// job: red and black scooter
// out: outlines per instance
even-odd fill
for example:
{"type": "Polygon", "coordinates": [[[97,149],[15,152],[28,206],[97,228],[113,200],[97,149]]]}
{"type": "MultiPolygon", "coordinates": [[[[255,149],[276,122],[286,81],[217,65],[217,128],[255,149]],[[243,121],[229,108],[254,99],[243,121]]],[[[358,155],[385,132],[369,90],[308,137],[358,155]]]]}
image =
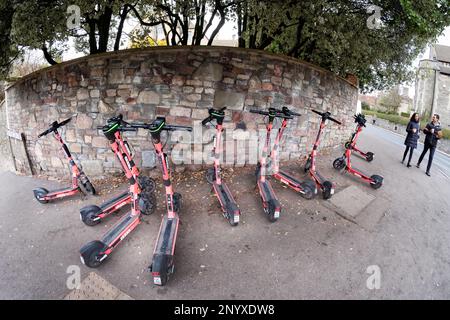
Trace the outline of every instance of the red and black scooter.
{"type": "Polygon", "coordinates": [[[369,183],[372,188],[377,189],[381,187],[383,182],[383,177],[379,175],[373,175],[369,176],[366,174],[352,167],[351,162],[351,155],[359,135],[365,125],[366,119],[360,113],[354,117],[357,124],[357,128],[356,132],[352,138],[350,145],[346,145],[346,149],[344,155],[334,160],[333,166],[336,170],[340,170],[344,169],[346,173],[347,172],[357,177],[362,179],[364,181],[369,183]]]}
{"type": "Polygon", "coordinates": [[[209,122],[216,120],[215,130],[216,128],[216,133],[213,152],[214,156],[214,167],[207,170],[206,175],[207,181],[212,185],[214,193],[218,199],[224,216],[232,226],[236,226],[239,222],[240,214],[240,210],[229,189],[226,184],[222,180],[221,176],[220,159],[222,148],[222,142],[223,120],[225,116],[224,110],[227,108],[225,107],[219,110],[209,109],[209,116],[202,121],[202,125],[204,126],[209,122]]]}
{"type": "Polygon", "coordinates": [[[255,174],[257,179],[257,184],[263,205],[263,209],[267,216],[270,222],[274,222],[279,219],[281,211],[281,205],[277,197],[274,192],[270,182],[267,178],[267,165],[266,161],[269,156],[270,141],[270,137],[273,126],[274,118],[285,118],[292,119],[292,116],[287,116],[281,113],[278,113],[275,108],[270,108],[269,111],[263,111],[252,109],[249,111],[252,113],[256,113],[261,115],[268,116],[268,120],[266,124],[266,138],[262,153],[258,164],[257,165],[255,174]]]}
{"type": "Polygon", "coordinates": [[[355,131],[356,132],[353,132],[350,138],[345,144],[345,148],[347,149],[351,148],[352,150],[356,152],[360,155],[368,162],[369,162],[373,161],[374,157],[374,153],[370,152],[364,152],[357,148],[356,145],[356,141],[357,137],[362,130],[362,126],[358,123],[363,122],[365,127],[366,117],[362,114],[358,114],[354,116],[354,117],[357,124],[355,131]]]}
{"type": "Polygon", "coordinates": [[[81,192],[93,195],[95,194],[95,190],[92,184],[82,170],[78,167],[73,159],[69,150],[58,131],[58,129],[71,121],[71,117],[59,123],[55,120],[47,130],[39,134],[38,137],[39,138],[53,132],[55,137],[60,144],[70,165],[72,174],[72,185],[71,187],[50,191],[44,188],[37,188],[33,190],[34,195],[37,201],[44,204],[56,199],[71,196],[81,192]]]}
{"type": "Polygon", "coordinates": [[[179,213],[181,206],[181,194],[174,193],[171,182],[168,158],[167,154],[163,150],[164,147],[161,141],[161,131],[177,131],[177,130],[192,131],[191,127],[172,125],[167,125],[164,117],[159,117],[150,124],[144,124],[139,127],[148,129],[152,137],[152,141],[157,155],[160,161],[163,183],[165,187],[167,211],[162,220],[157,240],[155,245],[151,264],[149,268],[152,274],[154,284],[164,286],[167,282],[170,276],[174,271],[174,255],[177,235],[179,222],[179,213]]]}
{"type": "Polygon", "coordinates": [[[279,169],[279,165],[278,152],[280,142],[283,136],[284,131],[287,126],[288,120],[293,118],[295,116],[302,116],[298,113],[294,112],[290,110],[286,107],[283,107],[282,110],[276,110],[274,109],[277,114],[283,114],[288,117],[283,118],[281,126],[278,131],[270,156],[269,161],[267,166],[270,168],[271,167],[273,172],[272,177],[284,184],[288,186],[292,189],[297,192],[303,197],[307,199],[312,199],[317,192],[316,186],[314,182],[310,180],[302,182],[296,178],[286,172],[279,169]]]}
{"type": "Polygon", "coordinates": [[[131,211],[125,215],[99,240],[95,240],[88,243],[80,249],[80,255],[82,263],[89,267],[94,268],[98,267],[129,234],[141,223],[141,214],[150,214],[155,211],[156,201],[154,195],[142,191],[137,179],[136,173],[138,172],[134,161],[126,156],[126,151],[121,143],[122,139],[120,133],[126,131],[137,131],[137,127],[124,121],[121,115],[108,120],[107,124],[103,127],[102,131],[109,141],[111,146],[119,161],[130,183],[129,192],[131,196],[131,211]]]}
{"type": "MultiPolygon", "coordinates": [[[[116,156],[119,160],[123,158],[132,172],[133,178],[137,180],[142,191],[149,199],[143,203],[147,204],[157,203],[153,193],[156,187],[155,181],[149,177],[140,175],[138,168],[134,164],[130,147],[127,141],[123,140],[120,130],[114,134],[114,140],[111,140],[111,147],[116,156]]],[[[98,206],[96,205],[90,205],[80,209],[80,215],[81,219],[86,225],[91,226],[95,225],[101,222],[101,220],[116,211],[132,202],[132,193],[128,190],[98,206]]],[[[108,126],[109,130],[114,130],[114,126],[120,123],[124,124],[122,115],[108,119],[108,124],[112,123],[112,129],[108,126]]],[[[155,209],[154,205],[148,206],[148,205],[143,208],[144,214],[151,214],[155,209]]],[[[104,125],[97,128],[100,129],[104,129],[104,125]]],[[[109,136],[109,131],[104,134],[109,136]]],[[[122,127],[122,131],[128,129],[122,127]]]]}
{"type": "Polygon", "coordinates": [[[315,182],[317,186],[321,191],[324,199],[329,199],[334,193],[334,185],[329,181],[324,178],[316,169],[316,162],[317,150],[320,143],[320,138],[323,131],[326,125],[327,120],[333,121],[337,124],[341,125],[341,122],[331,117],[331,112],[321,112],[314,110],[310,110],[312,111],[320,116],[321,116],[321,121],[319,131],[316,138],[313,148],[306,162],[304,170],[305,172],[309,172],[310,175],[315,182]]]}

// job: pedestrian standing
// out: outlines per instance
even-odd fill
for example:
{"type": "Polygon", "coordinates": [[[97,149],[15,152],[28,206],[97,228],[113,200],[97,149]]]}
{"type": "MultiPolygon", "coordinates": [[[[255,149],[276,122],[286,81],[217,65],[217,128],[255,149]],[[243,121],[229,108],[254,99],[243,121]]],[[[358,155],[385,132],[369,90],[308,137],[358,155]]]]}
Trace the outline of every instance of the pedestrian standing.
{"type": "Polygon", "coordinates": [[[427,168],[426,173],[430,177],[430,171],[435,151],[438,141],[442,136],[442,129],[439,120],[440,118],[438,114],[434,114],[431,122],[427,124],[423,131],[426,135],[424,143],[424,148],[422,153],[419,158],[419,160],[417,164],[417,168],[420,168],[420,164],[428,150],[430,151],[429,155],[427,168]]]}
{"type": "Polygon", "coordinates": [[[409,156],[407,165],[408,169],[412,165],[410,163],[412,158],[413,152],[417,147],[417,142],[419,138],[420,124],[419,119],[419,115],[418,113],[414,113],[411,117],[406,129],[407,133],[407,135],[404,143],[406,147],[403,157],[402,163],[405,163],[404,162],[409,151],[409,156]]]}

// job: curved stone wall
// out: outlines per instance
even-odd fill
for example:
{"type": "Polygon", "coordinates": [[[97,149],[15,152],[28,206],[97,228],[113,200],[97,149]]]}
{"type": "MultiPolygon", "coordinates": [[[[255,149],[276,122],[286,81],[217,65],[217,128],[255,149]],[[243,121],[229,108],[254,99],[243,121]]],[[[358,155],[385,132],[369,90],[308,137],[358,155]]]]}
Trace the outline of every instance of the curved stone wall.
{"type": "MultiPolygon", "coordinates": [[[[261,51],[226,47],[161,47],[145,49],[135,49],[89,56],[50,67],[24,77],[7,88],[6,95],[8,130],[26,135],[28,152],[35,171],[57,176],[67,172],[66,162],[61,162],[62,156],[54,139],[45,138],[37,139],[38,133],[46,129],[49,123],[75,115],[74,120],[61,131],[71,151],[89,174],[99,174],[121,170],[108,146],[106,140],[96,128],[104,123],[107,118],[118,113],[123,113],[126,119],[134,121],[149,121],[157,116],[165,116],[169,124],[192,125],[207,116],[207,108],[227,106],[225,127],[230,134],[226,134],[227,165],[241,165],[255,163],[256,159],[250,154],[255,149],[251,142],[255,135],[254,130],[263,128],[263,117],[249,113],[249,109],[287,106],[304,115],[291,123],[287,135],[286,145],[281,152],[281,160],[297,159],[310,150],[318,128],[319,118],[306,109],[328,110],[345,123],[339,127],[333,125],[326,129],[321,148],[335,147],[348,137],[353,128],[352,116],[356,109],[358,90],[350,82],[316,66],[294,59],[261,51]]],[[[155,159],[148,133],[140,130],[137,134],[126,135],[134,148],[137,165],[146,168],[155,167],[155,159]]],[[[198,156],[205,146],[202,142],[202,134],[197,132],[191,136],[192,145],[184,138],[184,149],[198,156]]],[[[200,154],[200,161],[194,161],[198,168],[202,163],[200,154]]]]}

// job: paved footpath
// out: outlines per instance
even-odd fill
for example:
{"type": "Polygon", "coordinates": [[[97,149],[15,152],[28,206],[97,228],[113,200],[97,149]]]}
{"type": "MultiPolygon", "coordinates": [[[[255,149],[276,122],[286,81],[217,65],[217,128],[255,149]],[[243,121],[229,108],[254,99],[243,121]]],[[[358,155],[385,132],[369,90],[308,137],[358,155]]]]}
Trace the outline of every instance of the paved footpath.
{"type": "MultiPolygon", "coordinates": [[[[158,189],[159,209],[155,214],[144,218],[144,222],[125,240],[100,268],[93,270],[81,265],[77,251],[84,243],[97,238],[119,218],[119,214],[94,227],[87,227],[79,221],[78,209],[85,204],[98,203],[127,187],[123,184],[111,191],[104,186],[99,186],[100,196],[85,200],[78,198],[45,205],[35,202],[31,190],[35,187],[60,187],[58,182],[19,176],[6,172],[0,173],[0,271],[0,299],[61,299],[71,291],[66,286],[68,266],[80,266],[83,280],[92,270],[132,298],[137,299],[399,299],[450,299],[450,181],[442,169],[433,168],[431,178],[424,175],[424,169],[407,168],[399,163],[404,148],[382,129],[369,126],[361,135],[359,147],[375,152],[375,159],[371,164],[355,157],[354,165],[367,172],[385,176],[385,183],[381,189],[375,190],[346,174],[335,171],[330,165],[343,150],[339,150],[322,157],[318,168],[337,185],[335,201],[305,200],[277,183],[272,184],[283,205],[282,216],[278,222],[270,223],[263,215],[258,194],[254,187],[252,168],[226,170],[226,180],[234,193],[243,213],[241,225],[232,228],[221,216],[215,199],[200,173],[178,174],[175,178],[175,189],[183,194],[182,222],[177,243],[175,273],[166,287],[154,287],[147,272],[163,209],[162,187],[158,189]],[[368,266],[377,266],[381,272],[380,289],[369,290],[366,284],[368,266]]],[[[288,168],[302,177],[302,171],[294,165],[288,168]]]]}

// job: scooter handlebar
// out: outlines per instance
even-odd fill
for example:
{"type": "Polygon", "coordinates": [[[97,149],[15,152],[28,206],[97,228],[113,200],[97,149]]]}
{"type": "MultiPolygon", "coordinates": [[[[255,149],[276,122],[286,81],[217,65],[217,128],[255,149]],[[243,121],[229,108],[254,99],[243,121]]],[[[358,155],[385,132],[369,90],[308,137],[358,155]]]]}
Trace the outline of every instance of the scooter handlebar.
{"type": "Polygon", "coordinates": [[[192,131],[192,127],[185,126],[173,125],[165,125],[163,129],[163,130],[172,131],[192,131]]]}
{"type": "Polygon", "coordinates": [[[330,120],[340,125],[342,124],[341,122],[331,117],[329,112],[320,112],[316,110],[312,109],[311,110],[311,111],[321,116],[326,119],[330,120]]]}
{"type": "Polygon", "coordinates": [[[53,122],[48,129],[38,135],[38,139],[39,138],[48,134],[55,131],[56,130],[62,126],[63,126],[70,122],[71,120],[71,118],[67,118],[69,119],[63,120],[63,121],[59,123],[56,121],[53,122]]]}
{"type": "Polygon", "coordinates": [[[256,113],[267,116],[271,115],[275,117],[287,119],[293,119],[293,116],[291,115],[286,115],[283,111],[277,110],[275,108],[275,113],[271,113],[270,111],[262,111],[254,109],[253,109],[248,110],[252,113],[256,113]]]}

